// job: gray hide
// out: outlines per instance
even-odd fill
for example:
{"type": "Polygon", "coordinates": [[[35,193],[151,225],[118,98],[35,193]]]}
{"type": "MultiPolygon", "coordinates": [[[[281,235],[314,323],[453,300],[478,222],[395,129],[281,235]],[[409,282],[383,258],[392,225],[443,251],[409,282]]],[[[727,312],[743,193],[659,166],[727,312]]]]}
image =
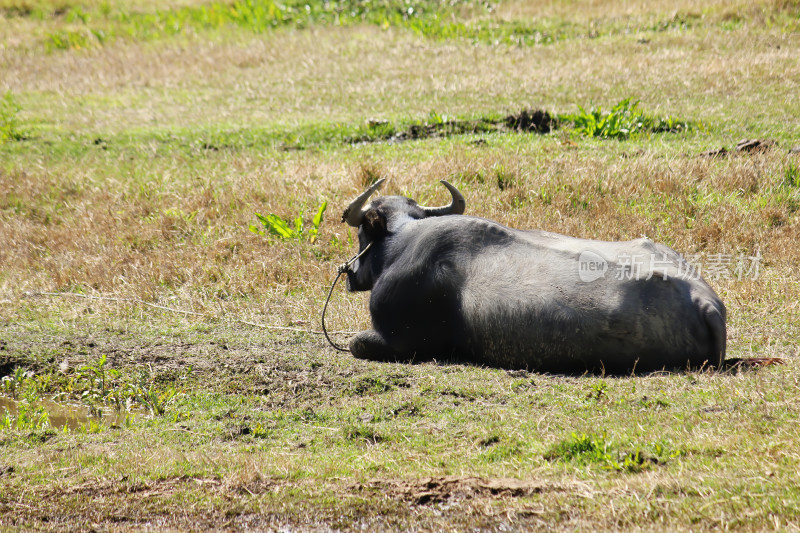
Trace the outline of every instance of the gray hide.
{"type": "MultiPolygon", "coordinates": [[[[362,332],[351,341],[351,350],[356,357],[380,360],[422,360],[434,358],[466,361],[495,367],[578,373],[586,371],[620,373],[652,369],[719,366],[725,358],[725,308],[723,302],[676,251],[646,239],[618,242],[584,240],[542,231],[519,231],[485,219],[455,214],[464,209],[424,208],[404,197],[380,197],[363,209],[357,219],[361,250],[372,241],[372,247],[347,275],[349,290],[372,290],[370,302],[373,330],[362,332]]],[[[455,206],[459,201],[452,187],[455,206]]]]}

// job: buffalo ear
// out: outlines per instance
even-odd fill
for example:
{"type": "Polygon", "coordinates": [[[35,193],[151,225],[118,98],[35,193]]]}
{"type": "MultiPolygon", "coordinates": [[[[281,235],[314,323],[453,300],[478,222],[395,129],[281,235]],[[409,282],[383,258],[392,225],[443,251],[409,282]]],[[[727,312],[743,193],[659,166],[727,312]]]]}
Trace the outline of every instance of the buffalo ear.
{"type": "Polygon", "coordinates": [[[363,227],[367,235],[372,239],[383,237],[387,232],[387,227],[386,216],[378,209],[373,208],[366,211],[363,222],[363,227]]]}

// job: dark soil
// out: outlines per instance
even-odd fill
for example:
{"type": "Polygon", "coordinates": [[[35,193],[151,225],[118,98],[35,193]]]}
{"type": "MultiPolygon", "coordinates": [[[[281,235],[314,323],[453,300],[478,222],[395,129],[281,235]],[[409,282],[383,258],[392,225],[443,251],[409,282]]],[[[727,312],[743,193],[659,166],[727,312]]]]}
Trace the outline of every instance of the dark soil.
{"type": "Polygon", "coordinates": [[[522,132],[548,133],[553,129],[557,128],[559,122],[546,111],[540,110],[523,110],[519,114],[506,116],[505,123],[507,129],[522,132]]]}
{"type": "MultiPolygon", "coordinates": [[[[547,134],[558,127],[558,120],[548,112],[543,110],[524,109],[518,113],[509,115],[503,118],[482,118],[471,120],[446,120],[438,122],[429,122],[411,125],[407,128],[395,132],[389,136],[377,135],[363,135],[348,139],[350,143],[389,142],[398,142],[436,137],[448,137],[456,135],[507,132],[547,134]]],[[[388,121],[372,119],[368,123],[370,129],[388,125],[388,121]]]]}
{"type": "Polygon", "coordinates": [[[745,139],[738,142],[736,146],[730,150],[724,146],[717,149],[709,150],[698,154],[699,157],[708,157],[712,158],[719,157],[724,157],[733,154],[751,154],[760,153],[777,148],[777,142],[770,139],[745,139]]]}
{"type": "Polygon", "coordinates": [[[69,487],[58,487],[40,494],[35,501],[11,493],[0,497],[0,526],[30,530],[66,531],[70,530],[129,531],[147,529],[166,531],[178,530],[261,531],[286,530],[342,531],[355,530],[384,531],[413,530],[457,530],[467,526],[487,531],[525,529],[540,520],[525,501],[511,506],[511,500],[533,496],[548,491],[571,491],[567,488],[517,480],[451,476],[413,480],[370,480],[352,485],[300,480],[262,479],[239,483],[219,479],[182,476],[153,481],[117,480],[93,480],[69,487]],[[224,509],[202,504],[176,509],[182,497],[196,494],[198,490],[225,502],[224,509]],[[281,502],[283,497],[297,498],[299,493],[308,493],[309,501],[306,506],[298,505],[289,513],[281,502]],[[336,503],[315,504],[313,494],[321,489],[336,496],[336,503]],[[505,512],[498,515],[486,514],[484,510],[489,503],[498,499],[505,502],[505,512]]]}
{"type": "Polygon", "coordinates": [[[515,479],[497,478],[488,479],[476,477],[452,476],[446,476],[415,480],[377,480],[358,485],[357,490],[378,491],[391,497],[395,497],[417,505],[427,505],[452,500],[493,497],[512,498],[535,495],[546,491],[563,490],[558,487],[532,482],[515,479]]]}

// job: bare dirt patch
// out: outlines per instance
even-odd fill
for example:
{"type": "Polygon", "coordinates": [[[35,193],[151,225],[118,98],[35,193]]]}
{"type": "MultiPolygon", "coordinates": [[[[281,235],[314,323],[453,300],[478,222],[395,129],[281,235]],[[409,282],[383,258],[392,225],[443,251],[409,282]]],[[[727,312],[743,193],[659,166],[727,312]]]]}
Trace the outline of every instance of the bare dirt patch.
{"type": "Polygon", "coordinates": [[[402,481],[394,480],[375,480],[354,486],[356,491],[379,491],[390,497],[394,497],[418,505],[425,505],[439,503],[451,500],[458,500],[480,498],[513,498],[529,496],[540,493],[565,490],[561,486],[508,478],[485,478],[470,476],[441,476],[423,479],[402,481]]]}
{"type": "MultiPolygon", "coordinates": [[[[1,525],[13,525],[42,530],[60,530],[89,524],[96,529],[112,531],[134,530],[143,527],[171,529],[192,528],[234,530],[248,527],[257,529],[294,528],[321,530],[358,529],[358,524],[367,525],[369,530],[385,530],[424,525],[439,529],[460,522],[468,515],[492,528],[509,521],[509,514],[494,516],[487,506],[494,501],[504,501],[567,489],[558,485],[505,478],[487,478],[464,476],[446,476],[407,480],[384,479],[349,485],[311,480],[289,480],[257,477],[246,482],[242,480],[184,476],[148,481],[129,480],[124,477],[117,479],[93,479],[71,486],[52,486],[41,491],[35,501],[20,494],[0,497],[1,525]],[[313,504],[314,508],[286,513],[284,502],[300,495],[308,499],[307,507],[323,494],[336,494],[335,503],[313,504]],[[210,498],[201,506],[182,506],[181,501],[195,499],[199,493],[210,498]],[[349,501],[350,508],[337,507],[349,501]],[[355,505],[366,500],[370,505],[355,505]]],[[[525,517],[524,513],[516,513],[516,521],[525,517]]]]}
{"type": "Polygon", "coordinates": [[[725,147],[710,150],[700,153],[699,156],[704,157],[719,157],[726,156],[732,153],[743,154],[753,154],[767,152],[777,148],[778,144],[775,140],[769,139],[743,139],[737,143],[735,147],[730,150],[725,147]]]}

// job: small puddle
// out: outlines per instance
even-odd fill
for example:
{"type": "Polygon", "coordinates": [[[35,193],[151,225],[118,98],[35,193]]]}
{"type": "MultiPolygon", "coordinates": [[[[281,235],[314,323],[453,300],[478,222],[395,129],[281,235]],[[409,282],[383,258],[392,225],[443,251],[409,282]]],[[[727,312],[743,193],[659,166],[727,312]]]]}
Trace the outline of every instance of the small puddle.
{"type": "MultiPolygon", "coordinates": [[[[91,421],[98,423],[102,423],[106,426],[118,426],[124,424],[128,412],[117,412],[111,408],[105,408],[103,416],[90,416],[88,407],[80,405],[61,404],[56,402],[45,400],[34,402],[33,407],[44,407],[47,413],[50,426],[55,429],[61,430],[65,428],[72,430],[77,430],[87,425],[91,421]]],[[[7,411],[10,415],[15,416],[19,413],[19,401],[6,397],[0,396],[0,416],[7,411]]]]}

